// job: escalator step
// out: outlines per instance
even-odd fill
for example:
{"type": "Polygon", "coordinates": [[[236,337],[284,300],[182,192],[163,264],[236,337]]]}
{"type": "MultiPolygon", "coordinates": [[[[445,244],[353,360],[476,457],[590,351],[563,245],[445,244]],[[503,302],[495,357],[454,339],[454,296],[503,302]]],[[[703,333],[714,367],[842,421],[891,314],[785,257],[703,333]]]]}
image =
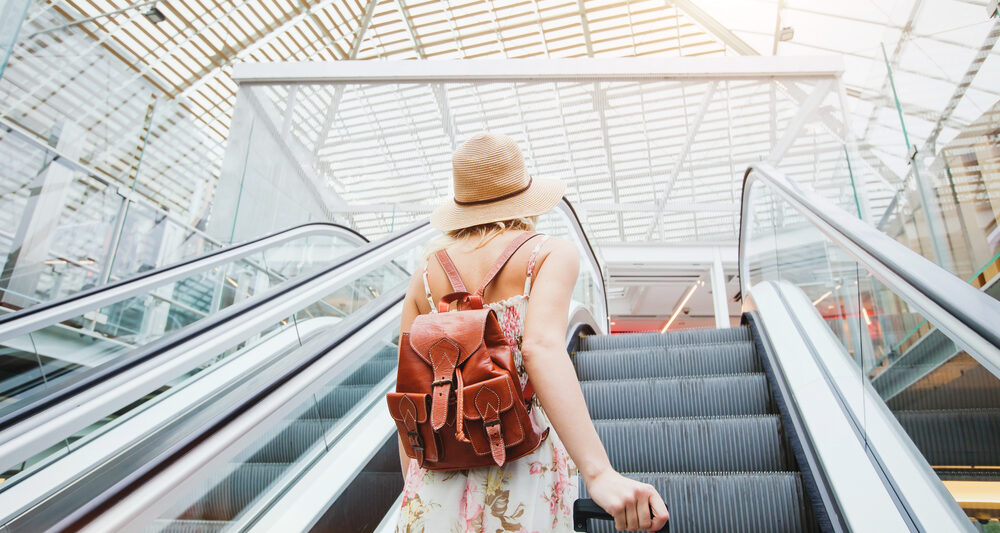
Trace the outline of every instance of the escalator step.
{"type": "Polygon", "coordinates": [[[625,418],[693,417],[769,414],[770,402],[765,374],[739,374],[724,376],[670,378],[658,378],[642,380],[625,380],[591,381],[581,383],[589,412],[594,419],[625,418]]]}
{"type": "Polygon", "coordinates": [[[194,520],[179,520],[157,520],[144,530],[149,532],[170,533],[214,533],[222,531],[230,524],[226,521],[194,520]]]}
{"type": "Polygon", "coordinates": [[[395,356],[391,358],[372,359],[367,362],[341,383],[343,385],[374,385],[378,383],[387,376],[394,373],[397,365],[395,356]]]}
{"type": "MultiPolygon", "coordinates": [[[[727,533],[735,531],[752,531],[756,533],[818,531],[814,521],[807,512],[799,473],[755,473],[751,474],[626,474],[626,476],[654,485],[663,497],[671,514],[670,533],[727,533]]],[[[613,522],[608,521],[591,521],[589,532],[614,532],[613,522]]]]}
{"type": "Polygon", "coordinates": [[[932,465],[995,466],[1000,466],[1000,409],[957,409],[926,411],[898,411],[893,413],[926,459],[932,465]]]}
{"type": "MultiPolygon", "coordinates": [[[[365,533],[373,531],[396,500],[403,487],[403,478],[399,473],[369,472],[360,472],[344,492],[324,514],[311,530],[312,532],[365,533]]],[[[433,529],[426,529],[428,533],[433,529]]]]}
{"type": "Polygon", "coordinates": [[[319,416],[323,418],[341,418],[352,408],[359,403],[364,396],[371,391],[372,385],[338,385],[334,390],[322,397],[317,401],[317,405],[319,416]]]}
{"type": "Polygon", "coordinates": [[[687,344],[712,344],[738,342],[751,340],[749,329],[742,328],[684,330],[665,333],[650,333],[615,335],[599,335],[582,337],[579,350],[591,350],[633,348],[687,344]]]}
{"type": "Polygon", "coordinates": [[[203,486],[208,489],[200,499],[185,510],[179,518],[198,520],[232,520],[260,494],[266,490],[290,465],[282,463],[245,463],[237,466],[235,470],[223,479],[209,480],[203,486]]]}
{"type": "Polygon", "coordinates": [[[679,419],[601,420],[595,422],[595,426],[616,470],[638,472],[734,472],[785,471],[790,469],[784,448],[777,414],[764,416],[679,419]]]}
{"type": "Polygon", "coordinates": [[[237,460],[237,462],[262,463],[289,463],[293,462],[312,446],[323,439],[324,432],[331,421],[316,419],[302,419],[292,421],[289,425],[279,430],[273,429],[269,430],[270,435],[262,436],[258,442],[266,441],[267,443],[256,451],[246,461],[237,460]]]}
{"type": "Polygon", "coordinates": [[[747,341],[723,345],[702,345],[642,348],[627,350],[606,350],[578,352],[574,358],[578,376],[582,380],[617,379],[711,375],[762,372],[762,366],[752,344],[747,341]]]}

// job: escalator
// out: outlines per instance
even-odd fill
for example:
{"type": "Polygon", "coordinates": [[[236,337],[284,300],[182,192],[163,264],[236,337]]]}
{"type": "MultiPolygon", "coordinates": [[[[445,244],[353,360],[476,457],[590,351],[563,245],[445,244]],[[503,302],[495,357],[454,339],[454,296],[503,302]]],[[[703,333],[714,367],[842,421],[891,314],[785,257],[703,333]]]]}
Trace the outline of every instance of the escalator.
{"type": "MultiPolygon", "coordinates": [[[[602,268],[568,202],[540,223],[540,231],[576,241],[583,259],[566,338],[593,420],[616,469],[656,486],[671,508],[671,531],[968,531],[993,527],[997,508],[988,498],[998,486],[996,376],[1000,369],[1000,304],[810,193],[765,164],[747,172],[739,249],[744,326],[732,329],[608,336],[602,268]],[[924,318],[960,351],[947,361],[966,365],[965,375],[940,362],[912,374],[920,377],[888,396],[872,379],[905,370],[877,366],[884,360],[906,361],[905,331],[924,318]],[[972,486],[987,498],[968,496],[972,486]]],[[[393,426],[382,400],[394,385],[400,306],[405,285],[432,231],[415,227],[348,253],[145,344],[122,349],[120,355],[51,388],[19,396],[0,416],[0,458],[11,458],[42,442],[66,448],[0,485],[0,495],[11,508],[1,531],[387,531],[398,517],[400,484],[393,426]],[[366,295],[335,317],[322,312],[360,294],[366,295]],[[94,425],[101,426],[70,444],[57,444],[94,425]],[[86,404],[90,418],[68,422],[86,404]],[[91,458],[94,447],[113,451],[91,458]]],[[[581,520],[591,531],[611,531],[608,521],[581,520]]]]}
{"type": "MultiPolygon", "coordinates": [[[[90,366],[82,364],[61,381],[41,379],[36,387],[22,386],[0,405],[0,457],[7,466],[1,485],[4,531],[35,531],[47,527],[94,491],[109,487],[146,460],[181,441],[198,424],[255,387],[266,386],[268,378],[294,365],[304,350],[323,344],[341,331],[353,327],[352,315],[399,302],[421,245],[434,233],[424,224],[405,230],[374,244],[364,244],[364,240],[331,224],[315,224],[293,229],[121,283],[6,316],[0,326],[0,341],[38,338],[54,330],[119,346],[113,357],[90,366]],[[189,281],[201,277],[221,281],[211,288],[214,309],[176,331],[164,331],[142,338],[87,334],[86,325],[73,318],[148,297],[150,292],[196,286],[189,281]],[[219,287],[249,287],[243,294],[219,287]],[[335,232],[338,246],[332,246],[330,234],[335,232]],[[236,280],[229,274],[245,273],[236,280]]],[[[330,397],[332,410],[317,418],[317,423],[334,424],[344,406],[358,396],[330,397]]],[[[358,391],[371,384],[362,372],[352,385],[358,391]]]]}
{"type": "MultiPolygon", "coordinates": [[[[379,508],[376,519],[389,510],[401,487],[390,420],[381,408],[383,395],[393,387],[400,304],[412,268],[420,261],[422,245],[435,233],[423,224],[344,254],[330,265],[321,265],[147,343],[122,350],[115,359],[80,372],[63,383],[16,398],[0,416],[0,459],[26,455],[34,444],[55,441],[60,451],[38,459],[0,485],[6,503],[2,531],[150,529],[172,531],[269,530],[290,528],[289,515],[306,524],[326,524],[345,513],[363,527],[356,505],[345,505],[361,486],[367,508],[379,508]],[[323,316],[322,309],[336,308],[345,295],[353,295],[355,305],[336,317],[323,316]],[[157,494],[143,504],[130,506],[125,502],[151,493],[157,494]],[[67,420],[66,414],[78,414],[83,406],[89,419],[67,420]],[[236,438],[228,430],[246,420],[236,438]],[[124,520],[122,527],[104,525],[106,520],[124,520]],[[185,474],[169,478],[178,469],[185,474]]],[[[599,267],[568,202],[539,223],[545,233],[575,238],[590,259],[574,294],[576,323],[592,309],[607,309],[599,267]]],[[[68,313],[54,305],[60,318],[68,313]]],[[[591,318],[590,329],[601,327],[591,318]]]]}
{"type": "MultiPolygon", "coordinates": [[[[737,523],[740,530],[760,532],[820,531],[775,400],[772,396],[762,358],[757,352],[749,329],[693,330],[665,333],[585,337],[574,361],[592,419],[615,469],[627,476],[654,485],[670,507],[672,532],[729,531],[737,523]]],[[[610,522],[604,522],[589,531],[615,531],[610,522]]],[[[588,495],[582,483],[581,497],[588,495]]]]}

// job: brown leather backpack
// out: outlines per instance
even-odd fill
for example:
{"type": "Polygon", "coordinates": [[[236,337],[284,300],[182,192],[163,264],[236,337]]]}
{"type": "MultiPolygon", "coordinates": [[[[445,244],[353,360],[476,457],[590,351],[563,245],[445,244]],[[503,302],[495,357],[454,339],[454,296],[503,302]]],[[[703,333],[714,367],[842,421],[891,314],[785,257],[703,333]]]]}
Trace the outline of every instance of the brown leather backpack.
{"type": "Polygon", "coordinates": [[[533,391],[529,382],[522,392],[511,348],[504,335],[494,310],[483,307],[482,299],[486,287],[520,247],[538,233],[524,233],[507,246],[475,294],[468,292],[447,252],[441,249],[436,255],[451,284],[453,292],[444,296],[438,304],[438,312],[416,316],[409,333],[401,334],[396,392],[387,394],[388,410],[396,423],[406,454],[417,461],[421,467],[432,470],[464,469],[503,464],[531,453],[548,434],[535,428],[528,414],[533,391]],[[457,311],[449,312],[451,302],[457,302],[457,311]]]}

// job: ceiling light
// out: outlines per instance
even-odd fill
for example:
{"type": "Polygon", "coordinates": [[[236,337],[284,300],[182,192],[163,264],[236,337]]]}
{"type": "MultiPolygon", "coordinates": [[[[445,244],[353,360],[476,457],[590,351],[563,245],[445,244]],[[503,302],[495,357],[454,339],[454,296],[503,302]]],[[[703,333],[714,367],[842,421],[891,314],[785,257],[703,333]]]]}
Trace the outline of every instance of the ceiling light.
{"type": "Polygon", "coordinates": [[[822,295],[818,298],[812,302],[814,306],[821,302],[826,298],[832,294],[832,291],[828,291],[822,295]]]}
{"type": "Polygon", "coordinates": [[[699,286],[704,284],[701,280],[697,280],[701,283],[694,283],[688,290],[669,319],[659,332],[665,333],[681,312],[695,291],[699,286]]]}
{"type": "Polygon", "coordinates": [[[786,26],[781,28],[779,34],[779,40],[784,42],[785,41],[789,41],[793,39],[794,35],[794,28],[790,26],[786,26]]]}
{"type": "Polygon", "coordinates": [[[166,17],[154,4],[146,11],[142,15],[154,24],[157,24],[164,21],[166,17]]]}

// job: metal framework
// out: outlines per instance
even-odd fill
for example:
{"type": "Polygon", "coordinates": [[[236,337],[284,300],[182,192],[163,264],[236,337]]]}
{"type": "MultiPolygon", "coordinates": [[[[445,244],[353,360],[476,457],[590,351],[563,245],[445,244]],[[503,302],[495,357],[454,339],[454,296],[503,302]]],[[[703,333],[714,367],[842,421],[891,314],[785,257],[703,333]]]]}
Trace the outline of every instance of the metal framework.
{"type": "Polygon", "coordinates": [[[804,128],[844,71],[841,60],[831,57],[710,57],[641,59],[619,58],[371,62],[365,61],[246,63],[235,66],[232,78],[243,88],[271,101],[296,126],[289,132],[315,159],[310,166],[333,178],[337,192],[345,201],[332,209],[350,214],[363,231],[376,235],[426,212],[449,190],[449,156],[458,138],[482,129],[500,129],[523,141],[537,172],[567,180],[571,197],[600,241],[615,242],[648,240],[658,226],[661,239],[725,241],[735,238],[736,170],[767,154],[803,171],[802,175],[822,187],[843,168],[842,139],[815,128],[803,134],[804,128]],[[761,98],[776,82],[804,92],[796,83],[814,87],[801,102],[783,95],[780,102],[761,98]],[[775,115],[786,130],[777,146],[759,135],[758,125],[775,115]],[[702,102],[694,110],[684,104],[692,95],[702,102]],[[727,85],[726,97],[714,97],[721,82],[727,85]],[[321,122],[291,118],[324,116],[321,122]]]}

